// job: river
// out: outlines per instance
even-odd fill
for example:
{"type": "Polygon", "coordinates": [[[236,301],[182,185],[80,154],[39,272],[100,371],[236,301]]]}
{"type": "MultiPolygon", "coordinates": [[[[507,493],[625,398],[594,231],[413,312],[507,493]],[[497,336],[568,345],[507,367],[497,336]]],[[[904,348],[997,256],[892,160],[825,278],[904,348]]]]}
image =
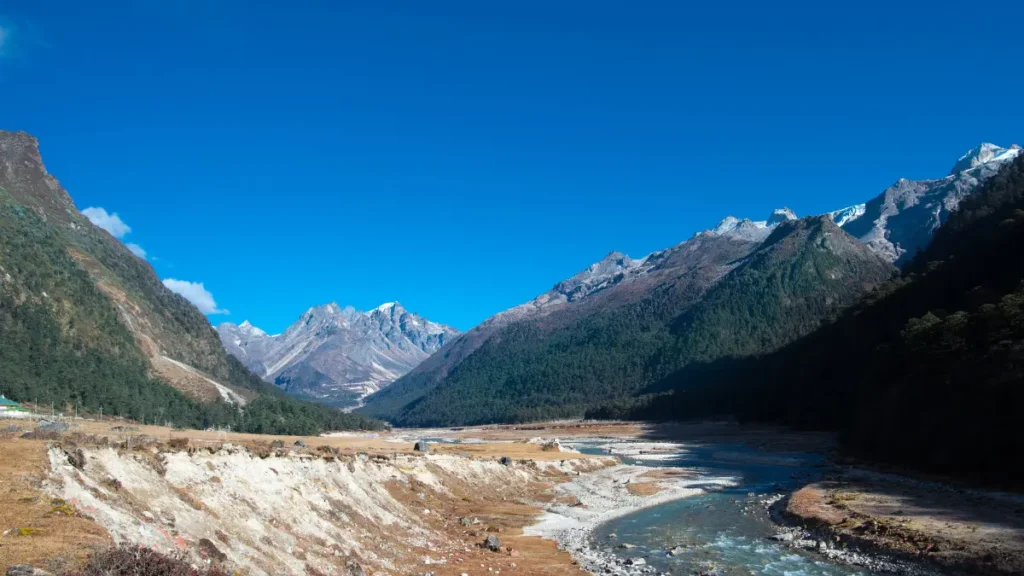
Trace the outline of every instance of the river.
{"type": "Polygon", "coordinates": [[[740,444],[687,445],[673,454],[622,456],[621,443],[581,442],[572,445],[582,452],[593,454],[619,453],[624,464],[684,468],[698,478],[733,477],[737,485],[725,488],[710,484],[708,493],[665,503],[610,520],[598,526],[593,533],[593,545],[610,551],[624,560],[642,558],[648,567],[674,575],[710,574],[729,575],[831,576],[871,575],[876,573],[832,563],[813,553],[797,551],[769,538],[778,531],[768,516],[765,501],[821,476],[820,458],[812,454],[760,452],[740,444]]]}

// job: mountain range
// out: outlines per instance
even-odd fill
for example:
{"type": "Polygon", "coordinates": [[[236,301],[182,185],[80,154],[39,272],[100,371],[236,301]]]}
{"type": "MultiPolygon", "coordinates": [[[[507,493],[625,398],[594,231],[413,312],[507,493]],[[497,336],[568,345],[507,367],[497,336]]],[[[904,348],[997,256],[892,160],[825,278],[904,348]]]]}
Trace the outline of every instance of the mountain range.
{"type": "Polygon", "coordinates": [[[1020,148],[983,144],[960,157],[947,177],[916,181],[901,179],[869,201],[800,222],[789,208],[777,209],[764,221],[726,217],[716,226],[674,247],[635,259],[616,251],[532,300],[493,316],[455,339],[393,384],[368,397],[363,412],[404,424],[446,424],[578,415],[588,402],[628,395],[651,384],[687,362],[727,353],[758,353],[770,351],[813,330],[824,319],[851,304],[926,246],[935,231],[970,193],[1020,154],[1020,148]],[[723,334],[724,326],[737,329],[743,337],[723,334]],[[716,327],[709,319],[734,321],[716,327]],[[772,329],[770,321],[786,330],[772,329]],[[721,288],[710,289],[726,279],[721,288]]]}
{"type": "Polygon", "coordinates": [[[338,406],[352,406],[368,394],[375,392],[403,375],[460,334],[453,328],[432,322],[407,311],[399,302],[389,302],[365,313],[333,303],[311,308],[281,334],[270,335],[246,321],[239,325],[223,322],[216,329],[226,350],[256,374],[293,395],[338,406]]]}

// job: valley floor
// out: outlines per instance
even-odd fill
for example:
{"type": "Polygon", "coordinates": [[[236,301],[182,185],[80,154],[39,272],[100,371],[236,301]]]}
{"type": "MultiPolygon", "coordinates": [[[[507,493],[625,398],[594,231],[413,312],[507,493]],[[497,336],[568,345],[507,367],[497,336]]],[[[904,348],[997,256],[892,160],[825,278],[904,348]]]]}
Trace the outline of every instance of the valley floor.
{"type": "MultiPolygon", "coordinates": [[[[609,559],[589,557],[585,541],[598,523],[633,510],[698,493],[687,483],[698,475],[687,468],[618,466],[616,456],[579,454],[543,439],[605,439],[648,460],[658,460],[684,444],[745,444],[759,449],[767,461],[778,461],[787,452],[830,453],[831,437],[721,424],[673,425],[563,422],[441,430],[400,430],[379,434],[340,433],[318,437],[267,436],[173,429],[120,422],[76,421],[65,434],[35,433],[22,437],[35,423],[2,421],[0,429],[0,566],[29,564],[55,573],[116,542],[131,542],[186,555],[195,562],[222,563],[241,574],[340,574],[345,562],[358,562],[370,574],[488,575],[493,574],[548,575],[582,573],[581,566],[593,570],[609,559]],[[429,456],[412,451],[414,441],[431,438],[429,456]],[[501,539],[497,552],[480,546],[489,535],[501,539]],[[574,556],[549,539],[558,539],[574,556]]],[[[940,560],[950,565],[987,567],[989,572],[1013,573],[1024,565],[1024,501],[1017,496],[955,490],[896,477],[845,468],[792,494],[785,511],[788,519],[810,530],[876,551],[891,551],[916,561],[940,560]]]]}

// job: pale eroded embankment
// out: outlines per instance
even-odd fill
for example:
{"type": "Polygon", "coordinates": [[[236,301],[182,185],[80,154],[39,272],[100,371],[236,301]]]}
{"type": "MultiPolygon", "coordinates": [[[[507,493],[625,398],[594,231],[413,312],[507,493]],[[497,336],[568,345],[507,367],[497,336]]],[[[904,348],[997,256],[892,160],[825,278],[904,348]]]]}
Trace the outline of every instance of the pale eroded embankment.
{"type": "Polygon", "coordinates": [[[537,513],[536,502],[556,497],[548,480],[606,467],[610,459],[580,458],[546,461],[519,460],[507,466],[495,460],[449,454],[325,455],[286,448],[258,455],[247,449],[228,444],[221,447],[172,451],[82,447],[67,451],[57,445],[48,449],[52,471],[43,488],[52,496],[67,500],[78,512],[103,526],[117,542],[136,543],[164,551],[183,551],[196,562],[217,562],[246,574],[341,574],[346,561],[357,561],[370,573],[489,573],[491,569],[508,571],[518,561],[518,573],[531,573],[529,554],[487,553],[471,545],[491,531],[527,551],[532,544],[519,535],[518,527],[531,523],[537,513]],[[467,527],[463,514],[471,513],[476,522],[467,527]]]}

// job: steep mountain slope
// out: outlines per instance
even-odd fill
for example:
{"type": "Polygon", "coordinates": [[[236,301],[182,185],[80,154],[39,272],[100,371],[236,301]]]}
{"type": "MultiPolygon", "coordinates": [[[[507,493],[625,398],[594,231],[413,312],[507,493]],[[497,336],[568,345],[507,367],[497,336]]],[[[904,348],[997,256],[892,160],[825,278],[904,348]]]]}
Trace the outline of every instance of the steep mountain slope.
{"type": "Polygon", "coordinates": [[[491,339],[507,339],[514,333],[525,339],[555,331],[599,313],[606,314],[635,305],[656,291],[663,293],[662,314],[669,314],[692,303],[704,290],[732,268],[737,260],[750,253],[758,244],[742,236],[709,231],[674,247],[636,260],[615,252],[527,303],[495,315],[454,340],[390,386],[368,397],[363,412],[392,419],[407,405],[417,400],[448,377],[460,364],[491,339]]]}
{"type": "Polygon", "coordinates": [[[771,355],[743,360],[726,360],[687,367],[668,379],[675,391],[637,410],[621,412],[618,416],[671,418],[731,414],[742,418],[839,431],[847,446],[865,456],[980,481],[1020,487],[1021,480],[1004,461],[1024,454],[1024,439],[1016,429],[1024,414],[1024,221],[1024,157],[1005,163],[1001,172],[968,198],[937,233],[932,244],[907,267],[902,276],[881,286],[829,324],[771,355]]]}
{"type": "Polygon", "coordinates": [[[335,303],[309,309],[282,334],[271,336],[246,322],[241,325],[223,323],[217,329],[226,349],[257,374],[294,395],[336,405],[349,405],[389,384],[406,373],[459,334],[456,329],[429,321],[408,311],[397,302],[384,304],[368,312],[359,312],[350,307],[342,308],[335,303]]]}
{"type": "Polygon", "coordinates": [[[342,416],[322,408],[290,400],[256,378],[223,350],[215,331],[195,307],[163,286],[150,266],[79,213],[69,195],[45,169],[35,139],[25,133],[0,132],[0,284],[0,348],[5,356],[0,366],[0,387],[11,397],[96,410],[102,405],[108,413],[120,413],[141,419],[154,417],[189,425],[226,424],[253,430],[310,430],[363,423],[359,418],[342,416]]]}
{"type": "Polygon", "coordinates": [[[385,416],[404,425],[470,424],[493,421],[519,421],[548,417],[577,416],[596,402],[632,395],[694,358],[713,357],[741,350],[764,351],[783,344],[816,327],[816,319],[847,304],[875,284],[892,276],[892,266],[845,234],[827,216],[797,222],[784,218],[766,223],[768,237],[762,245],[750,241],[748,232],[761,227],[745,225],[741,235],[733,235],[730,226],[702,233],[672,250],[673,271],[633,302],[613,308],[598,307],[593,313],[560,320],[553,315],[546,322],[518,322],[504,327],[458,365],[441,382],[407,406],[385,416]],[[739,330],[745,326],[756,326],[761,329],[739,330]],[[735,328],[737,334],[721,334],[735,328]],[[777,329],[765,328],[776,321],[777,329]]]}
{"type": "MultiPolygon", "coordinates": [[[[692,240],[673,248],[635,260],[616,252],[529,302],[498,314],[458,338],[388,388],[368,397],[364,412],[394,419],[408,413],[429,391],[455,377],[462,364],[484,349],[505,349],[498,341],[514,336],[544,340],[543,336],[597,314],[606,314],[637,303],[676,281],[672,266],[663,260],[686,249],[700,251],[700,245],[692,240]]],[[[766,351],[792,338],[791,328],[799,335],[813,329],[821,319],[838,308],[836,303],[848,303],[865,289],[885,278],[893,270],[868,256],[864,248],[849,243],[832,224],[817,220],[800,225],[792,233],[813,235],[829,255],[828,259],[812,258],[799,263],[811,270],[794,269],[788,276],[761,278],[764,302],[785,301],[789,289],[803,294],[799,308],[806,317],[794,319],[792,310],[783,305],[754,314],[749,311],[761,305],[729,297],[697,307],[675,323],[670,347],[655,354],[660,358],[703,358],[725,352],[743,354],[766,351]],[[741,331],[748,330],[740,337],[711,329],[716,322],[723,322],[741,331]],[[813,283],[816,273],[821,282],[816,296],[812,286],[790,284],[803,278],[813,283]],[[839,242],[830,248],[846,252],[845,256],[827,250],[831,241],[839,242]],[[839,265],[829,275],[828,266],[834,258],[839,265]]],[[[910,254],[927,243],[935,229],[955,210],[960,201],[1020,153],[1017,146],[1005,149],[985,143],[960,158],[949,176],[936,180],[912,181],[902,179],[870,202],[833,211],[823,216],[858,238],[865,247],[890,262],[905,263],[910,254]]],[[[733,261],[745,256],[783,224],[796,219],[791,210],[778,208],[765,222],[728,217],[706,233],[746,244],[746,248],[733,254],[733,261]]],[[[699,293],[692,301],[676,303],[673,313],[680,314],[702,298],[699,293]]],[[[656,370],[645,367],[647,382],[656,370]]],[[[567,352],[575,352],[574,344],[565,344],[567,352]]],[[[744,274],[754,274],[756,267],[750,266],[744,274]]],[[[483,360],[476,358],[470,366],[477,366],[483,360]]],[[[726,260],[712,263],[725,267],[726,260]]]]}
{"type": "Polygon", "coordinates": [[[997,173],[1001,167],[1018,156],[1021,150],[1016,144],[1007,149],[986,143],[969,151],[958,159],[949,175],[941,179],[916,181],[901,179],[881,194],[864,205],[837,212],[835,216],[843,219],[842,226],[846,231],[889,260],[901,265],[907,262],[917,251],[926,247],[933,233],[954,212],[961,201],[981,184],[997,173]]]}

